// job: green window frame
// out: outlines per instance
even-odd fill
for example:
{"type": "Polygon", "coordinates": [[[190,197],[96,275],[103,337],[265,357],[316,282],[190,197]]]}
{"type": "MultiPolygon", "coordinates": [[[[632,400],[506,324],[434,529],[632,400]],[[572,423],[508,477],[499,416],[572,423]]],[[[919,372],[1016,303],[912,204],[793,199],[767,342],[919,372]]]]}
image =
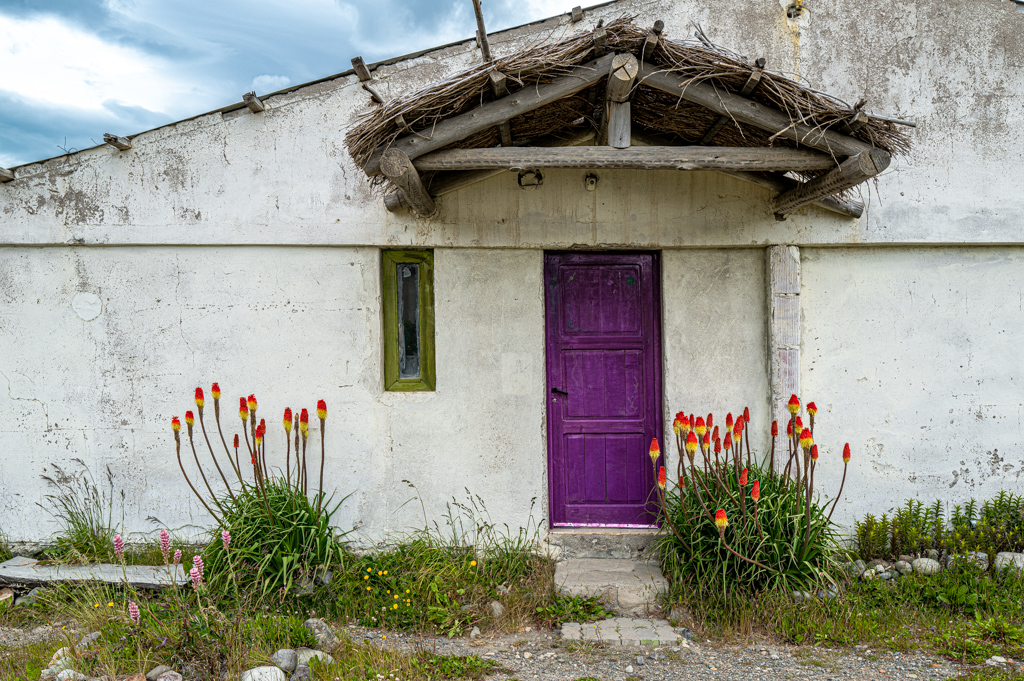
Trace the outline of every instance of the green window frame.
{"type": "MultiPolygon", "coordinates": [[[[433,391],[435,387],[433,250],[382,250],[382,295],[385,391],[433,391]],[[403,268],[403,281],[415,275],[418,284],[417,307],[414,321],[410,321],[411,311],[402,303],[410,297],[408,288],[404,289],[405,298],[400,300],[400,280],[399,273],[401,265],[416,265],[416,268],[403,268]],[[403,376],[403,340],[407,355],[410,348],[418,351],[418,367],[411,371],[406,360],[405,371],[407,375],[403,376]],[[418,335],[409,333],[413,324],[418,330],[418,335]],[[400,316],[404,317],[405,329],[400,324],[400,316]]],[[[406,281],[402,287],[412,286],[406,281]]]]}

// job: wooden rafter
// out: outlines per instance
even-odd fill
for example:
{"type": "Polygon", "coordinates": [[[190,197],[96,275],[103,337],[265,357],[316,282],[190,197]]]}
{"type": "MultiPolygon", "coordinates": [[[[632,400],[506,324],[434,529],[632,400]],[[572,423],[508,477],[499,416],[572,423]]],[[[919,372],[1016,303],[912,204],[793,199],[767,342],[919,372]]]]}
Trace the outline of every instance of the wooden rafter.
{"type": "MultiPolygon", "coordinates": [[[[760,58],[755,61],[755,66],[740,92],[740,96],[746,97],[753,93],[760,83],[766,61],[764,58],[760,58]]],[[[727,116],[722,115],[712,127],[704,136],[701,141],[702,145],[710,144],[720,131],[732,120],[727,116]]]]}
{"type": "Polygon", "coordinates": [[[498,147],[471,149],[445,149],[421,156],[412,162],[419,171],[507,169],[512,171],[549,168],[711,170],[803,171],[827,169],[835,166],[834,160],[828,155],[811,150],[786,148],[750,147],[649,146],[620,149],[604,146],[581,146],[577,147],[498,147]]]}
{"type": "Polygon", "coordinates": [[[459,141],[469,136],[587,88],[597,82],[607,74],[612,60],[612,55],[605,56],[575,68],[568,74],[549,83],[526,87],[502,98],[482,105],[466,113],[440,121],[431,128],[398,139],[389,145],[380,147],[374,151],[364,168],[367,175],[373,176],[381,174],[380,158],[388,148],[398,149],[412,159],[459,141]]]}
{"type": "Polygon", "coordinates": [[[774,198],[771,203],[771,210],[778,215],[786,215],[816,200],[839,193],[877,175],[886,169],[890,162],[890,155],[882,149],[872,149],[851,157],[830,172],[793,188],[774,198]]]}
{"type": "Polygon", "coordinates": [[[614,55],[611,66],[606,88],[606,101],[597,142],[602,145],[606,144],[612,147],[622,149],[630,146],[632,116],[629,98],[638,70],[638,61],[634,55],[627,53],[614,55]]]}
{"type": "Polygon", "coordinates": [[[756,127],[770,133],[828,153],[843,157],[855,155],[873,148],[869,143],[831,130],[793,122],[787,114],[726,90],[717,88],[708,82],[690,81],[684,77],[643,62],[639,71],[639,83],[668,93],[704,107],[742,123],[756,127]]]}
{"type": "Polygon", "coordinates": [[[406,154],[398,149],[390,149],[384,153],[381,162],[381,170],[391,182],[400,188],[411,208],[421,217],[430,217],[436,213],[436,204],[424,186],[419,174],[406,154]]]}

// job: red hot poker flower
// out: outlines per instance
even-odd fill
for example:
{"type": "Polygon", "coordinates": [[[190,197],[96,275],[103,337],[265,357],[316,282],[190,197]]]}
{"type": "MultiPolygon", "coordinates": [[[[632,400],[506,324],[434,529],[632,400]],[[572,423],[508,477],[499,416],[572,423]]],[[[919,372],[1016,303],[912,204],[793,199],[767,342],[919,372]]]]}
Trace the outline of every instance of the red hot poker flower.
{"type": "Polygon", "coordinates": [[[787,423],[787,437],[792,437],[793,433],[793,422],[792,420],[787,423]]]}
{"type": "Polygon", "coordinates": [[[692,431],[695,427],[695,417],[692,413],[689,417],[689,426],[692,431]]]}
{"type": "Polygon", "coordinates": [[[748,468],[743,468],[740,475],[739,482],[740,486],[744,486],[747,484],[748,476],[748,468]]]}
{"type": "Polygon", "coordinates": [[[293,416],[291,408],[285,408],[283,418],[283,425],[286,432],[290,434],[292,428],[293,420],[293,416]]]}
{"type": "Polygon", "coordinates": [[[711,430],[713,426],[713,416],[710,412],[706,418],[705,424],[706,423],[707,430],[711,430]]]}
{"type": "Polygon", "coordinates": [[[301,411],[299,424],[301,433],[303,437],[306,437],[308,433],[308,423],[309,417],[307,409],[303,408],[301,411]]]}
{"type": "Polygon", "coordinates": [[[677,434],[681,431],[682,427],[682,422],[685,417],[682,412],[678,412],[675,417],[672,424],[673,430],[677,434]]]}
{"type": "Polygon", "coordinates": [[[195,395],[194,397],[195,403],[201,411],[205,403],[203,389],[200,387],[195,387],[195,395]]]}
{"type": "Polygon", "coordinates": [[[750,421],[750,414],[749,407],[745,407],[744,410],[743,414],[743,418],[745,423],[749,423],[750,421]]]}
{"type": "Polygon", "coordinates": [[[714,450],[715,454],[720,454],[721,452],[722,444],[720,438],[716,437],[714,441],[714,450]]]}
{"type": "Polygon", "coordinates": [[[680,476],[679,481],[679,486],[681,489],[686,487],[686,479],[685,475],[682,476],[680,476]]]}
{"type": "Polygon", "coordinates": [[[803,424],[802,419],[800,416],[796,416],[795,420],[796,426],[799,429],[803,428],[803,424]]]}
{"type": "Polygon", "coordinates": [[[760,495],[759,480],[755,480],[752,485],[750,496],[756,503],[759,499],[760,495]]]}
{"type": "Polygon", "coordinates": [[[806,405],[806,409],[808,413],[812,415],[816,414],[817,410],[816,404],[814,402],[810,402],[806,405]]]}
{"type": "Polygon", "coordinates": [[[732,445],[732,440],[731,433],[727,432],[725,436],[723,444],[725,449],[727,450],[731,449],[732,445]]]}
{"type": "Polygon", "coordinates": [[[185,412],[185,420],[187,425],[191,428],[194,423],[194,413],[190,410],[185,412]]]}
{"type": "Polygon", "coordinates": [[[238,433],[234,434],[233,445],[235,449],[238,449],[240,445],[239,437],[238,433]]]}
{"type": "Polygon", "coordinates": [[[175,416],[171,419],[172,425],[172,432],[178,433],[181,427],[179,417],[175,416]]]}
{"type": "Polygon", "coordinates": [[[256,429],[255,434],[255,442],[257,446],[261,445],[264,435],[264,425],[260,424],[256,429]]]}
{"type": "Polygon", "coordinates": [[[800,447],[805,450],[809,450],[813,444],[813,439],[809,429],[805,428],[800,432],[799,441],[800,447]]]}
{"type": "Polygon", "coordinates": [[[844,464],[848,464],[851,458],[851,452],[849,443],[846,443],[844,447],[843,454],[842,459],[843,457],[844,464]]]}
{"type": "Polygon", "coordinates": [[[321,399],[317,401],[317,412],[318,418],[322,421],[326,419],[327,414],[327,410],[325,400],[321,399]]]}
{"type": "Polygon", "coordinates": [[[715,524],[721,534],[723,534],[728,525],[728,518],[726,512],[722,509],[718,509],[715,518],[715,524]]]}
{"type": "Polygon", "coordinates": [[[684,436],[689,433],[691,429],[690,426],[690,422],[689,417],[682,413],[682,418],[680,426],[682,432],[684,436]]]}
{"type": "Polygon", "coordinates": [[[811,448],[810,452],[810,456],[813,461],[817,461],[819,457],[818,447],[815,443],[811,448]]]}
{"type": "Polygon", "coordinates": [[[694,429],[699,437],[701,437],[705,434],[706,430],[705,422],[703,417],[697,417],[694,429]]]}
{"type": "Polygon", "coordinates": [[[657,460],[661,453],[659,444],[657,438],[653,438],[650,445],[649,452],[650,457],[653,463],[657,460]]]}
{"type": "Polygon", "coordinates": [[[709,448],[710,444],[710,434],[706,432],[703,436],[701,444],[705,452],[709,448]]]}
{"type": "Polygon", "coordinates": [[[239,415],[241,420],[244,422],[248,420],[249,412],[247,401],[245,397],[240,397],[239,415]]]}
{"type": "Polygon", "coordinates": [[[664,466],[660,466],[658,473],[658,485],[663,491],[666,486],[666,471],[664,466]]]}
{"type": "Polygon", "coordinates": [[[221,396],[221,391],[218,383],[214,382],[211,387],[211,394],[214,399],[219,400],[221,396]]]}
{"type": "Polygon", "coordinates": [[[787,404],[787,408],[790,413],[795,415],[799,411],[800,407],[800,402],[798,397],[794,393],[787,404]]]}
{"type": "Polygon", "coordinates": [[[247,399],[247,406],[250,412],[255,413],[257,409],[258,405],[257,401],[254,394],[250,394],[247,399]]]}
{"type": "Polygon", "coordinates": [[[695,433],[691,431],[688,433],[687,438],[685,444],[685,449],[690,455],[694,454],[696,450],[698,445],[698,441],[695,433]]]}
{"type": "Polygon", "coordinates": [[[727,413],[725,424],[727,429],[731,431],[733,427],[734,419],[733,421],[733,416],[730,411],[729,413],[727,413]]]}
{"type": "Polygon", "coordinates": [[[778,425],[777,421],[773,421],[772,423],[771,430],[771,436],[773,437],[777,437],[778,435],[778,425]]]}

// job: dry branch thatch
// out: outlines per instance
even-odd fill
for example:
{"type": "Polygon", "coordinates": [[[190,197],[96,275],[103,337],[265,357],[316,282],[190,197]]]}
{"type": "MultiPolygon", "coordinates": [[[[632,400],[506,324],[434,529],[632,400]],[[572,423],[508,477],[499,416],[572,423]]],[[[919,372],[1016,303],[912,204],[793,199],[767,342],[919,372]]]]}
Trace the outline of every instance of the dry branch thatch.
{"type": "MultiPolygon", "coordinates": [[[[445,81],[392,99],[361,118],[345,137],[348,150],[358,166],[363,167],[374,150],[406,134],[394,121],[399,114],[416,131],[428,130],[440,120],[467,112],[492,99],[487,74],[496,70],[507,75],[509,92],[553,80],[594,57],[593,33],[583,31],[559,42],[541,43],[461,72],[445,81]]],[[[696,39],[674,41],[661,38],[648,61],[694,81],[710,81],[717,87],[738,93],[755,67],[749,60],[710,43],[698,29],[696,39]]],[[[716,113],[638,83],[634,90],[632,111],[635,123],[648,132],[671,137],[680,143],[697,144],[719,117],[716,113]]],[[[848,119],[853,112],[849,103],[812,89],[778,73],[765,71],[758,88],[749,98],[787,113],[791,120],[813,126],[830,127],[848,119]]],[[[594,124],[603,101],[604,80],[591,88],[510,120],[513,137],[517,141],[554,134],[579,119],[594,124]]],[[[909,152],[909,136],[900,125],[872,117],[853,136],[896,155],[909,152]]],[[[623,17],[606,24],[606,50],[641,54],[649,32],[634,25],[631,17],[623,17]]],[[[794,141],[771,137],[767,132],[731,121],[716,137],[713,143],[723,146],[797,146],[794,141]]],[[[500,141],[496,130],[486,130],[450,146],[472,148],[496,146],[500,141]]],[[[376,184],[386,182],[382,175],[371,179],[376,184]]]]}

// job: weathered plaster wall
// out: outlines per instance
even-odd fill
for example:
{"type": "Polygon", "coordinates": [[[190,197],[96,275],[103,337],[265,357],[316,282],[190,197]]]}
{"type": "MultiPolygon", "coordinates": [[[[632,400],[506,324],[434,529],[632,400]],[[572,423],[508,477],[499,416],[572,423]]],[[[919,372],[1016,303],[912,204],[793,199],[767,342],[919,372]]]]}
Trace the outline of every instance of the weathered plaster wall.
{"type": "Polygon", "coordinates": [[[842,471],[841,454],[843,442],[850,442],[853,454],[844,499],[835,516],[849,523],[856,514],[889,512],[910,496],[929,503],[938,498],[957,504],[972,496],[983,499],[1001,489],[1019,490],[1024,482],[1024,424],[1024,362],[1019,348],[1024,321],[1024,249],[1017,247],[966,248],[856,249],[806,249],[802,251],[803,309],[802,386],[805,399],[817,401],[816,438],[823,452],[817,477],[834,495],[842,471]]]}

